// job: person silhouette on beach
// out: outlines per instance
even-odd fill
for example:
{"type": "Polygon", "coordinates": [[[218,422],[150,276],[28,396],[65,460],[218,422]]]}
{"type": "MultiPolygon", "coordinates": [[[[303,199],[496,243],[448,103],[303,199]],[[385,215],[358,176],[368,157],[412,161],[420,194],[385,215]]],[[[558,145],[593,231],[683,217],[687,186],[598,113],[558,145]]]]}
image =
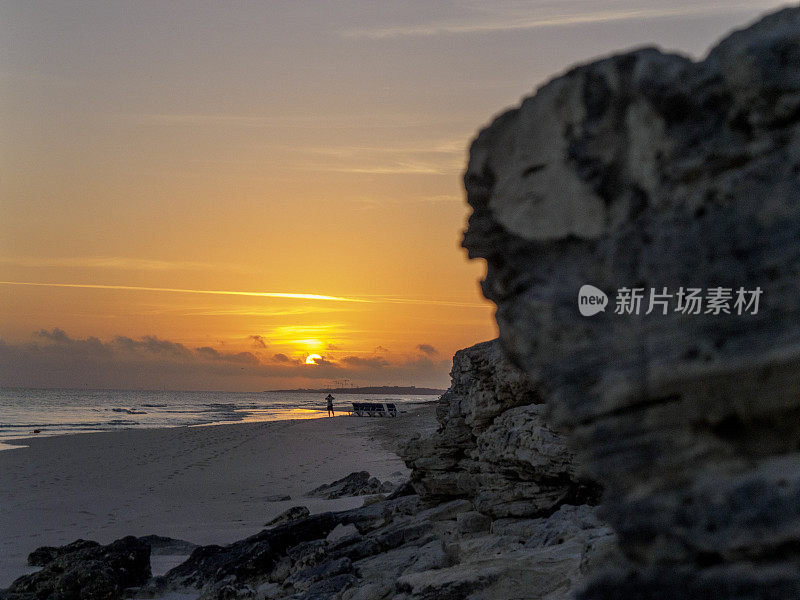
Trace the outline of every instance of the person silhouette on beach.
{"type": "Polygon", "coordinates": [[[333,417],[334,415],[333,401],[335,398],[329,393],[325,399],[327,403],[327,406],[328,416],[333,417]]]}

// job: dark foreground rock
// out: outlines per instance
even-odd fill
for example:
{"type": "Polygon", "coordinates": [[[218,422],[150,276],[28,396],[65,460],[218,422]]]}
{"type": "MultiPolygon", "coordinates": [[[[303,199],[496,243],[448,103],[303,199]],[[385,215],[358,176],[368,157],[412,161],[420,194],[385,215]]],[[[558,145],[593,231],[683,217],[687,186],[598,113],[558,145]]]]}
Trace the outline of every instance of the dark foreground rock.
{"type": "Polygon", "coordinates": [[[464,183],[473,212],[464,241],[471,255],[489,263],[483,293],[496,303],[502,345],[532,380],[545,382],[548,422],[568,429],[581,461],[606,489],[601,513],[614,527],[632,567],[599,574],[583,598],[800,598],[800,377],[800,57],[800,8],[784,9],[725,39],[701,62],[647,48],[580,66],[546,84],[517,108],[497,118],[473,143],[464,183]],[[700,311],[679,311],[680,289],[697,288],[705,299],[718,287],[732,296],[724,311],[704,302],[700,311]],[[584,284],[594,285],[612,295],[606,311],[587,318],[578,311],[578,292],[584,284]],[[761,290],[759,311],[736,309],[737,291],[761,290]],[[619,303],[623,289],[642,288],[644,297],[639,312],[619,303]],[[674,294],[665,313],[661,304],[650,306],[651,291],[674,294]]]}
{"type": "Polygon", "coordinates": [[[18,578],[2,596],[5,600],[111,600],[121,598],[125,589],[144,584],[150,576],[150,545],[130,535],[105,546],[92,542],[80,540],[59,548],[40,548],[29,556],[29,563],[44,566],[40,571],[18,578]]]}
{"type": "Polygon", "coordinates": [[[247,598],[339,599],[350,600],[469,598],[566,598],[583,571],[607,551],[612,537],[609,529],[597,520],[591,507],[564,506],[548,517],[536,519],[506,519],[494,522],[476,512],[469,500],[457,500],[431,505],[416,495],[407,495],[349,511],[313,515],[267,530],[228,546],[204,546],[194,551],[188,560],[163,576],[153,579],[137,593],[137,597],[159,597],[174,591],[206,599],[247,598]]]}

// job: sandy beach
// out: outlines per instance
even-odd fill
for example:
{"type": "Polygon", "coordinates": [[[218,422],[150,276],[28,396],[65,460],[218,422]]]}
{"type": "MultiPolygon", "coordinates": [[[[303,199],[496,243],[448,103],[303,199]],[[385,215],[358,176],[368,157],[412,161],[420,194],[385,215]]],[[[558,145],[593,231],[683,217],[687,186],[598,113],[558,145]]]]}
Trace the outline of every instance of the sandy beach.
{"type": "MultiPolygon", "coordinates": [[[[33,569],[25,565],[28,553],[42,545],[63,545],[81,537],[107,543],[122,536],[158,534],[200,544],[227,544],[259,531],[267,521],[293,505],[306,505],[313,513],[361,506],[362,498],[321,499],[301,497],[305,492],[355,471],[365,470],[382,480],[402,480],[409,471],[391,449],[416,431],[434,429],[433,405],[420,405],[392,420],[342,417],[197,427],[139,430],[38,438],[22,441],[27,446],[0,452],[0,589],[9,585],[14,578],[33,569]],[[290,495],[292,500],[274,501],[276,495],[290,495]]],[[[156,574],[181,561],[181,557],[153,557],[153,569],[156,574]]]]}

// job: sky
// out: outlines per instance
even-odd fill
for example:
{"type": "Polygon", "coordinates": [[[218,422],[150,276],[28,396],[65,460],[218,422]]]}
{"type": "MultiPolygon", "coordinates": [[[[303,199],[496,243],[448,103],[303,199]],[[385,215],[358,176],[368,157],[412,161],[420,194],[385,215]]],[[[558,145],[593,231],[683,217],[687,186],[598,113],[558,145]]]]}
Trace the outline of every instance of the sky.
{"type": "Polygon", "coordinates": [[[673,1],[617,0],[377,2],[373,0],[281,2],[0,0],[0,386],[101,388],[243,390],[377,384],[446,387],[454,351],[497,336],[492,304],[483,299],[478,285],[486,266],[468,259],[459,244],[468,214],[461,183],[470,139],[492,118],[574,63],[645,44],[700,57],[723,35],[782,3],[756,0],[673,1]]]}

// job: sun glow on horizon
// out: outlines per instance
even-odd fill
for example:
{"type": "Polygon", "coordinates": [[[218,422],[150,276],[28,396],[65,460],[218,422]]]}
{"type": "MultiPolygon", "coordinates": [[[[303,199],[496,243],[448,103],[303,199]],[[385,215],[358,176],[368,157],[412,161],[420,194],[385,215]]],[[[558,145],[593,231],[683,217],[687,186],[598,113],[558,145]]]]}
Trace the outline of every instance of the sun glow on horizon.
{"type": "Polygon", "coordinates": [[[318,354],[309,354],[305,361],[305,364],[317,364],[316,361],[318,360],[322,360],[322,356],[318,354]]]}

